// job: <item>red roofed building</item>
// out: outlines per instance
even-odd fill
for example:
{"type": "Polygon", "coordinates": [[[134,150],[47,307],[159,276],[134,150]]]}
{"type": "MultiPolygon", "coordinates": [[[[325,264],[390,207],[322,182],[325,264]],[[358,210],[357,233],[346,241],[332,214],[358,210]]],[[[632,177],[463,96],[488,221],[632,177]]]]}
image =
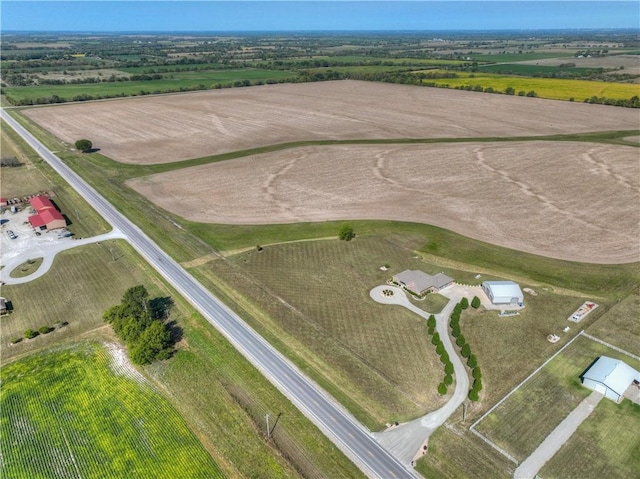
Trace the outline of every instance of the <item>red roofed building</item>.
{"type": "Polygon", "coordinates": [[[55,210],[55,207],[47,196],[35,196],[31,198],[30,197],[29,202],[33,208],[37,213],[41,213],[42,211],[47,209],[51,209],[55,210]]]}
{"type": "Polygon", "coordinates": [[[29,200],[32,207],[36,210],[37,214],[28,217],[28,219],[33,228],[38,229],[43,229],[52,230],[66,227],[66,222],[64,218],[47,197],[43,196],[35,196],[29,200]]]}

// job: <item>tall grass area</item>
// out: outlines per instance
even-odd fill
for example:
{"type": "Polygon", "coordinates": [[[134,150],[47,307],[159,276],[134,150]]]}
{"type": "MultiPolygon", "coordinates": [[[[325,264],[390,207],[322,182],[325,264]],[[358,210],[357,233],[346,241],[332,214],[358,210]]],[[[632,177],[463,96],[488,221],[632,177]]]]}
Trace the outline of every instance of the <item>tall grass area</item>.
{"type": "Polygon", "coordinates": [[[2,388],[0,392],[0,406],[3,412],[0,419],[2,462],[1,470],[3,477],[22,478],[51,477],[117,478],[141,476],[164,478],[184,477],[223,478],[223,473],[171,405],[150,387],[111,370],[109,352],[94,343],[82,343],[70,348],[31,356],[2,367],[2,388]]]}
{"type": "Polygon", "coordinates": [[[638,319],[640,312],[640,290],[616,303],[596,322],[585,331],[591,335],[629,352],[640,355],[640,322],[638,319]]]}

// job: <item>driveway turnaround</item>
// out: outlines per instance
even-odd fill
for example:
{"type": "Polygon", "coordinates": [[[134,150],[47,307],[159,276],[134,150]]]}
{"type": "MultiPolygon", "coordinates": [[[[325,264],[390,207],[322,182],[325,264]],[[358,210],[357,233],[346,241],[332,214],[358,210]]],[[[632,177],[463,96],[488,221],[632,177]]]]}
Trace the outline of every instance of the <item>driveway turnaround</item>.
{"type": "Polygon", "coordinates": [[[561,447],[573,434],[584,420],[589,416],[603,397],[601,393],[594,391],[575,408],[546,438],[530,456],[518,466],[514,473],[514,479],[534,479],[537,473],[544,465],[561,447]]]}
{"type": "Polygon", "coordinates": [[[0,270],[0,281],[5,284],[10,285],[27,283],[46,274],[52,265],[55,257],[59,252],[73,248],[102,241],[113,239],[123,239],[126,237],[119,231],[114,228],[111,232],[89,238],[75,239],[66,238],[54,242],[40,243],[35,243],[30,246],[29,250],[23,252],[6,260],[0,257],[0,265],[3,267],[0,270]],[[35,272],[27,276],[16,278],[11,277],[10,274],[15,268],[31,259],[36,259],[43,258],[43,262],[35,272]]]}
{"type": "MultiPolygon", "coordinates": [[[[454,285],[446,288],[439,293],[451,299],[440,313],[434,315],[436,319],[436,329],[454,366],[456,386],[451,399],[441,408],[420,418],[391,428],[383,432],[375,433],[375,437],[396,457],[407,465],[412,465],[413,461],[420,457],[424,446],[433,432],[446,421],[463,402],[467,396],[469,389],[469,377],[456,349],[451,342],[448,332],[448,321],[455,306],[465,294],[464,290],[454,285]]],[[[391,286],[385,285],[373,288],[370,292],[370,296],[379,303],[402,306],[421,316],[427,320],[430,314],[411,303],[402,289],[391,286]]]]}
{"type": "Polygon", "coordinates": [[[139,228],[120,213],[103,197],[67,166],[3,109],[0,109],[0,116],[10,126],[81,195],[85,200],[115,228],[123,233],[130,244],[164,278],[252,364],[348,457],[369,477],[382,479],[399,478],[416,478],[416,473],[405,466],[376,441],[374,437],[325,391],[312,381],[300,370],[244,322],[241,318],[225,305],[160,248],[139,228]]]}

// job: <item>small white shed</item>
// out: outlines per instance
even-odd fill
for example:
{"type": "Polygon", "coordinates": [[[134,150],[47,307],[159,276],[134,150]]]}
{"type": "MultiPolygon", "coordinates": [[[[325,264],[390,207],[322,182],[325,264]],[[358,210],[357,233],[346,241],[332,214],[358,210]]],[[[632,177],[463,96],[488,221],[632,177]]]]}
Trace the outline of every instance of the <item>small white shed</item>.
{"type": "Polygon", "coordinates": [[[487,296],[494,305],[503,304],[512,304],[522,306],[524,302],[524,296],[518,284],[512,281],[486,281],[482,283],[482,289],[487,295],[487,296]]]}
{"type": "Polygon", "coordinates": [[[592,390],[600,392],[607,397],[617,402],[621,400],[625,391],[635,381],[640,383],[640,373],[622,361],[605,356],[601,356],[586,370],[580,378],[584,386],[592,390]]]}

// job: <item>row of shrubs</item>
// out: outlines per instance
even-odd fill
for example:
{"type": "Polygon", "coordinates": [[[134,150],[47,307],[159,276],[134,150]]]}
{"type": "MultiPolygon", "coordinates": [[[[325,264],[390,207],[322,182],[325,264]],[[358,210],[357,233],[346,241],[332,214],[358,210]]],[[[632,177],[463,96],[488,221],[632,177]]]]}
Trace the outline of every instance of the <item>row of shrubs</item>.
{"type": "Polygon", "coordinates": [[[42,326],[36,330],[30,328],[25,330],[22,336],[18,336],[11,339],[11,344],[16,344],[20,342],[24,339],[32,339],[40,335],[48,334],[58,328],[64,327],[69,323],[64,322],[62,323],[58,323],[53,327],[46,325],[42,326]]]}
{"type": "Polygon", "coordinates": [[[435,316],[432,313],[427,320],[428,333],[432,336],[431,342],[436,347],[436,351],[444,367],[444,376],[443,381],[439,384],[437,389],[439,394],[444,395],[447,393],[448,388],[453,382],[453,378],[454,368],[449,356],[439,335],[439,333],[435,332],[436,324],[435,316]]]}
{"type": "MultiPolygon", "coordinates": [[[[467,366],[472,369],[472,374],[473,380],[472,387],[469,392],[468,397],[471,401],[475,402],[479,400],[479,394],[482,389],[481,372],[477,362],[477,357],[471,351],[470,345],[466,341],[461,332],[459,321],[462,311],[469,307],[469,302],[467,298],[462,298],[462,300],[455,306],[450,319],[451,334],[455,338],[457,346],[461,348],[461,355],[467,359],[467,366]]],[[[474,297],[471,302],[471,306],[475,309],[479,307],[481,303],[478,297],[474,297]]]]}

